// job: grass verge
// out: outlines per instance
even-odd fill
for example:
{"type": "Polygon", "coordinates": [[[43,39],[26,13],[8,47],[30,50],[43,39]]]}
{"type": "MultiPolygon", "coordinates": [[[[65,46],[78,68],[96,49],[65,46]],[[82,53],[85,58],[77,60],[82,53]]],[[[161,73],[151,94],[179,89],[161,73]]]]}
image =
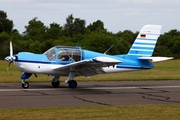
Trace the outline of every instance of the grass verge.
{"type": "Polygon", "coordinates": [[[46,120],[52,119],[53,120],[59,119],[57,120],[66,120],[64,119],[73,120],[110,120],[108,119],[115,120],[178,120],[180,117],[180,105],[178,104],[174,104],[172,105],[145,105],[125,106],[103,106],[83,107],[72,107],[52,108],[39,108],[19,109],[0,109],[0,119],[7,120],[11,119],[12,120],[18,120],[22,119],[24,120],[28,119],[39,120],[41,119],[46,120]]]}

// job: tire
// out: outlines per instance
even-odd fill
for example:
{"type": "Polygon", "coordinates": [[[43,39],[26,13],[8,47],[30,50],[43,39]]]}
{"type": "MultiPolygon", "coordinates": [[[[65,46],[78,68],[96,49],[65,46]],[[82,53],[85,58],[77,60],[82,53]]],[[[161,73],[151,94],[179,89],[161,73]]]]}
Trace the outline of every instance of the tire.
{"type": "Polygon", "coordinates": [[[72,88],[76,88],[77,86],[77,82],[74,80],[72,80],[67,83],[69,83],[69,87],[72,88]]]}
{"type": "Polygon", "coordinates": [[[60,82],[58,81],[54,82],[52,81],[51,83],[54,88],[58,88],[60,84],[60,82]]]}
{"type": "Polygon", "coordinates": [[[22,82],[22,88],[27,89],[29,87],[29,83],[28,82],[24,82],[23,84],[22,82]]]}

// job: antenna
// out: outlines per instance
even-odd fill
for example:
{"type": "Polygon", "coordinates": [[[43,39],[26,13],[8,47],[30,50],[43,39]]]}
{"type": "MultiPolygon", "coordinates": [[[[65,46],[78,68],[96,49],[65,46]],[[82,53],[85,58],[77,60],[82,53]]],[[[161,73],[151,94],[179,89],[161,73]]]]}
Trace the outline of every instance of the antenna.
{"type": "Polygon", "coordinates": [[[107,50],[103,53],[106,54],[113,46],[112,44],[111,47],[107,50]]]}

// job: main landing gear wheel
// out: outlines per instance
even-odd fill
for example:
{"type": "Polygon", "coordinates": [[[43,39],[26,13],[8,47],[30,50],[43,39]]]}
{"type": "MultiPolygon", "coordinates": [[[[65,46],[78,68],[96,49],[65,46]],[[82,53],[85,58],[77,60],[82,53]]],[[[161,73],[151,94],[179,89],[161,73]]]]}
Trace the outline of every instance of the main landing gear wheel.
{"type": "Polygon", "coordinates": [[[77,82],[74,80],[72,80],[68,82],[70,88],[76,88],[77,86],[77,82]]]}
{"type": "Polygon", "coordinates": [[[26,89],[29,87],[29,83],[28,82],[24,82],[23,84],[22,82],[22,86],[25,90],[26,89]]]}
{"type": "Polygon", "coordinates": [[[51,83],[54,88],[58,88],[60,84],[60,82],[58,81],[54,82],[53,80],[51,83]]]}

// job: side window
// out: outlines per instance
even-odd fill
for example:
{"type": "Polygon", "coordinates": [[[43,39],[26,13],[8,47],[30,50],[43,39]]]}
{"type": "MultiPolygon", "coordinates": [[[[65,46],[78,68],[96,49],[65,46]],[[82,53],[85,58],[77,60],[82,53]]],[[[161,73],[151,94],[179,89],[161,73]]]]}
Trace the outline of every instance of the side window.
{"type": "Polygon", "coordinates": [[[81,56],[80,51],[79,49],[59,49],[58,52],[58,59],[64,61],[80,61],[81,60],[81,56]]]}
{"type": "Polygon", "coordinates": [[[80,54],[80,50],[73,50],[73,57],[74,61],[80,61],[81,55],[80,54]]]}

